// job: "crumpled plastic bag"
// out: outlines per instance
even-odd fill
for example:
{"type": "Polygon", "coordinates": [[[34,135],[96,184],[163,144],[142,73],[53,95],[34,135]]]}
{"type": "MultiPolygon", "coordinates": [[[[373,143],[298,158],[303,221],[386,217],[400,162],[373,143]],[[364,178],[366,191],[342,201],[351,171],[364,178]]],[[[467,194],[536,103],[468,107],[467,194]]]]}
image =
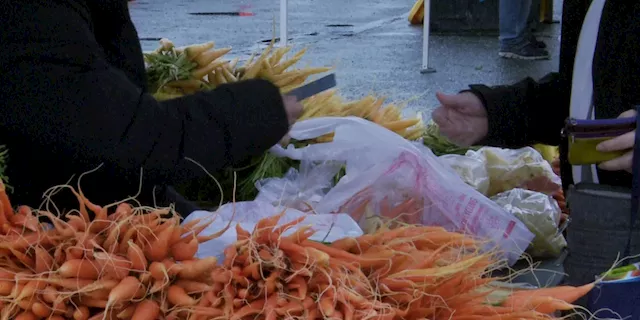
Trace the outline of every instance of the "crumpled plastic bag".
{"type": "Polygon", "coordinates": [[[468,151],[465,155],[484,162],[490,179],[490,185],[487,195],[492,196],[502,192],[516,188],[524,188],[548,194],[555,192],[561,184],[560,178],[554,173],[550,164],[544,159],[540,153],[533,148],[529,147],[518,149],[505,149],[493,147],[484,147],[476,151],[468,151]]]}
{"type": "Polygon", "coordinates": [[[330,161],[317,162],[309,161],[301,161],[299,170],[292,168],[281,178],[267,178],[256,182],[256,187],[259,191],[256,200],[270,203],[275,206],[283,206],[289,208],[294,208],[303,211],[307,211],[321,201],[327,193],[334,185],[334,178],[343,167],[344,162],[330,161]]]}
{"type": "MultiPolygon", "coordinates": [[[[276,215],[286,210],[284,215],[279,222],[279,225],[292,221],[302,216],[306,217],[298,226],[312,225],[316,233],[309,239],[317,241],[330,242],[348,237],[357,237],[364,234],[357,223],[347,214],[308,214],[297,210],[274,206],[267,202],[257,201],[249,201],[225,204],[215,212],[201,211],[196,211],[187,216],[183,223],[187,223],[195,219],[200,219],[204,222],[215,218],[213,223],[200,234],[204,236],[213,234],[221,230],[231,221],[231,227],[219,237],[201,244],[196,254],[197,258],[216,257],[222,262],[224,258],[223,250],[228,246],[238,240],[235,227],[238,223],[245,230],[252,231],[259,220],[276,215]]],[[[283,234],[287,235],[295,232],[298,228],[294,227],[283,234]]]]}
{"type": "Polygon", "coordinates": [[[458,175],[426,147],[408,141],[394,132],[372,122],[357,117],[324,117],[295,122],[289,133],[293,139],[302,140],[313,139],[334,131],[334,138],[332,142],[311,145],[301,148],[290,145],[286,148],[276,145],[270,151],[275,154],[298,160],[327,161],[346,161],[346,174],[327,194],[314,209],[320,213],[346,213],[369,228],[370,218],[380,216],[404,219],[404,222],[441,226],[451,231],[463,232],[487,240],[486,250],[498,250],[509,263],[515,263],[534,236],[518,219],[462,181],[458,175]]]}
{"type": "Polygon", "coordinates": [[[490,184],[490,178],[485,163],[479,159],[461,155],[450,154],[448,155],[444,155],[439,157],[442,161],[450,166],[462,179],[466,183],[482,194],[487,196],[490,184]]]}
{"type": "Polygon", "coordinates": [[[528,248],[527,252],[532,256],[538,258],[557,257],[567,245],[566,240],[558,228],[561,216],[561,211],[555,200],[551,197],[545,194],[538,192],[516,188],[499,194],[491,198],[493,200],[507,211],[511,213],[521,220],[535,236],[528,248]]]}

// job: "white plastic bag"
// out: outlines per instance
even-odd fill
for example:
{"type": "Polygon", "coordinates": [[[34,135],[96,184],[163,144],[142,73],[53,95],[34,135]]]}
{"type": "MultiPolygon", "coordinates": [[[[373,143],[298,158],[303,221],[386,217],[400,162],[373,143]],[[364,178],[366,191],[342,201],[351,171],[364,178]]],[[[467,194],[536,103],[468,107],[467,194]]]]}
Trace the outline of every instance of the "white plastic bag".
{"type": "Polygon", "coordinates": [[[539,258],[556,257],[560,255],[567,244],[565,239],[558,229],[561,216],[561,211],[556,201],[551,197],[543,193],[516,188],[499,194],[491,198],[502,207],[513,214],[521,220],[535,236],[527,251],[534,257],[539,258]]]}
{"type": "Polygon", "coordinates": [[[312,119],[295,123],[290,132],[291,137],[298,140],[310,139],[335,131],[333,142],[311,145],[298,149],[291,145],[285,149],[279,146],[272,147],[272,153],[298,160],[331,160],[346,161],[346,174],[315,208],[316,212],[322,213],[341,212],[348,213],[362,224],[372,213],[383,212],[387,205],[396,209],[399,214],[413,216],[407,219],[427,225],[439,225],[451,230],[469,233],[492,241],[492,248],[496,244],[510,263],[514,263],[530,243],[533,235],[519,220],[465,183],[427,148],[413,144],[395,133],[369,121],[355,117],[341,118],[326,117],[312,119]],[[419,212],[411,212],[415,208],[419,212]]]}
{"type": "Polygon", "coordinates": [[[270,203],[275,206],[282,206],[290,208],[294,208],[303,211],[308,211],[309,207],[314,207],[326,194],[333,187],[335,177],[344,165],[343,163],[332,161],[317,162],[307,161],[301,161],[299,170],[292,168],[281,178],[267,178],[256,182],[256,187],[259,191],[256,200],[270,203]]]}
{"type": "Polygon", "coordinates": [[[488,172],[484,162],[480,160],[461,155],[449,154],[451,155],[444,155],[439,157],[442,161],[450,166],[462,179],[466,183],[482,194],[486,196],[490,185],[490,181],[488,172]]]}
{"type": "Polygon", "coordinates": [[[476,151],[468,151],[466,156],[479,160],[485,163],[490,180],[490,186],[487,195],[492,196],[502,192],[517,188],[523,188],[545,193],[550,194],[556,191],[561,185],[560,178],[554,173],[550,164],[544,159],[540,153],[533,148],[529,147],[518,149],[505,149],[493,147],[484,147],[476,151]]]}
{"type": "MultiPolygon", "coordinates": [[[[252,231],[259,220],[281,213],[285,209],[281,207],[276,207],[266,202],[254,201],[225,204],[215,212],[201,211],[196,211],[187,216],[183,223],[198,219],[205,221],[215,220],[208,228],[203,231],[202,235],[211,235],[223,229],[231,219],[232,226],[220,237],[201,244],[196,255],[199,258],[215,256],[221,261],[224,259],[223,252],[225,248],[235,242],[237,238],[235,226],[239,224],[244,230],[252,231]]],[[[347,237],[356,237],[362,235],[362,231],[352,218],[345,214],[307,214],[294,209],[288,209],[278,224],[284,224],[305,215],[305,219],[299,226],[311,225],[316,232],[310,239],[317,241],[330,242],[347,237]]],[[[298,228],[292,228],[283,234],[285,235],[295,232],[298,228]]]]}

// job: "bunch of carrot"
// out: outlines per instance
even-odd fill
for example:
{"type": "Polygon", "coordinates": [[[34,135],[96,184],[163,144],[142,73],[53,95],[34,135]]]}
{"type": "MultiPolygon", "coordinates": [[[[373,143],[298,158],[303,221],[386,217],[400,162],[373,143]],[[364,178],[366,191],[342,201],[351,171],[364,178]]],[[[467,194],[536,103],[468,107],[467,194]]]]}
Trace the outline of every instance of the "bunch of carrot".
{"type": "Polygon", "coordinates": [[[93,204],[80,193],[71,189],[81,202],[78,210],[61,218],[47,211],[35,211],[23,206],[14,211],[5,191],[0,190],[0,221],[3,229],[0,238],[0,318],[21,320],[36,319],[132,319],[187,318],[186,308],[193,305],[208,288],[205,284],[217,262],[215,258],[198,260],[194,258],[199,243],[218,236],[205,237],[197,235],[212,222],[195,221],[181,226],[179,218],[171,209],[135,208],[125,202],[103,207],[93,204]],[[51,222],[52,228],[37,220],[44,217],[51,222]]]}
{"type": "Polygon", "coordinates": [[[300,223],[300,219],[278,226],[281,214],[259,222],[251,233],[237,226],[237,242],[225,250],[224,267],[213,271],[213,290],[204,294],[207,300],[199,305],[203,313],[216,314],[222,319],[410,319],[447,319],[470,320],[492,318],[507,319],[553,319],[550,314],[558,310],[569,310],[574,307],[571,303],[588,292],[594,284],[581,287],[562,287],[547,289],[517,291],[498,301],[490,301],[489,297],[497,290],[490,285],[497,279],[485,276],[497,263],[490,254],[478,254],[478,248],[482,243],[459,233],[448,232],[438,227],[412,226],[383,230],[356,238],[345,238],[329,245],[309,240],[314,231],[307,225],[286,236],[286,231],[300,223]]]}
{"type": "Polygon", "coordinates": [[[491,297],[498,289],[491,284],[498,279],[489,276],[491,270],[501,264],[493,255],[479,252],[484,243],[461,233],[449,232],[439,227],[407,226],[390,229],[383,227],[373,233],[356,238],[347,238],[328,244],[308,240],[314,233],[310,226],[300,226],[302,218],[280,225],[281,214],[259,221],[251,233],[236,225],[237,241],[224,250],[225,260],[220,266],[214,258],[196,259],[199,244],[221,235],[229,226],[207,237],[199,234],[213,221],[194,221],[180,225],[179,217],[169,208],[134,207],[124,201],[103,207],[91,203],[81,192],[69,187],[79,200],[79,209],[60,217],[50,212],[21,207],[14,211],[0,181],[0,318],[21,320],[40,319],[132,319],[136,320],[151,319],[230,319],[234,320],[265,319],[439,319],[470,320],[491,317],[503,319],[552,319],[551,312],[573,309],[572,302],[589,292],[593,285],[508,292],[503,299],[496,300],[491,297]],[[51,226],[38,221],[43,218],[50,220],[51,226]]]}
{"type": "MultiPolygon", "coordinates": [[[[243,80],[259,78],[269,80],[285,94],[307,82],[309,77],[332,70],[328,67],[320,67],[294,68],[304,56],[306,48],[286,58],[292,47],[274,48],[274,41],[259,55],[253,55],[242,64],[238,58],[230,60],[223,59],[231,51],[231,47],[216,49],[214,42],[196,44],[181,48],[176,48],[171,41],[162,38],[160,48],[146,55],[148,77],[152,82],[149,87],[156,89],[155,97],[160,100],[175,98],[202,90],[212,89],[224,84],[243,80]]],[[[302,101],[304,110],[300,120],[316,117],[333,116],[337,117],[354,116],[364,118],[377,123],[397,133],[410,140],[416,140],[421,137],[425,129],[424,124],[420,116],[404,119],[400,105],[393,104],[384,105],[386,98],[370,95],[355,101],[344,101],[334,89],[302,101]]],[[[332,134],[318,139],[314,142],[326,142],[332,140],[332,134]]]]}
{"type": "Polygon", "coordinates": [[[393,197],[386,194],[382,195],[370,188],[365,188],[343,204],[337,212],[349,214],[361,227],[365,233],[372,233],[384,226],[393,227],[399,225],[417,225],[422,223],[422,216],[425,205],[425,198],[418,196],[411,196],[407,194],[403,197],[393,197]]]}

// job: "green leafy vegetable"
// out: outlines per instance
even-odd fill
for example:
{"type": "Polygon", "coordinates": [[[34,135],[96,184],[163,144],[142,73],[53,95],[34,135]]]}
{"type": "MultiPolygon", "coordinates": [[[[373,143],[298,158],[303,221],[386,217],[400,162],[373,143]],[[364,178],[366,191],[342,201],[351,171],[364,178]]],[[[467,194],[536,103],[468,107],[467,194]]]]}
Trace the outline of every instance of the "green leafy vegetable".
{"type": "Polygon", "coordinates": [[[427,126],[425,131],[423,135],[423,144],[429,148],[433,151],[435,155],[439,156],[447,154],[456,154],[463,155],[469,150],[476,150],[480,147],[471,147],[469,148],[461,147],[450,141],[440,133],[439,128],[434,122],[430,122],[427,126]]]}
{"type": "Polygon", "coordinates": [[[151,92],[156,92],[170,81],[179,80],[188,80],[192,70],[194,70],[197,65],[196,63],[190,61],[184,52],[178,53],[174,50],[169,51],[157,52],[143,54],[147,66],[146,70],[149,86],[151,92]]]}

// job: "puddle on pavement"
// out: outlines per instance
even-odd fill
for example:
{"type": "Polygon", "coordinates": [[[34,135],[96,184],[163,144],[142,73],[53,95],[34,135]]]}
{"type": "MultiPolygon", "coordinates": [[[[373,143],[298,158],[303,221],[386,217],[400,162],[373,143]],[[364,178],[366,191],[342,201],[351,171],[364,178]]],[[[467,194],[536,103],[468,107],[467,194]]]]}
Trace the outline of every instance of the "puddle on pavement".
{"type": "Polygon", "coordinates": [[[354,25],[350,24],[330,24],[326,25],[326,27],[333,28],[350,27],[354,27],[354,25]]]}
{"type": "Polygon", "coordinates": [[[192,12],[194,13],[189,13],[190,15],[203,16],[253,16],[254,14],[247,12],[192,12]]]}

